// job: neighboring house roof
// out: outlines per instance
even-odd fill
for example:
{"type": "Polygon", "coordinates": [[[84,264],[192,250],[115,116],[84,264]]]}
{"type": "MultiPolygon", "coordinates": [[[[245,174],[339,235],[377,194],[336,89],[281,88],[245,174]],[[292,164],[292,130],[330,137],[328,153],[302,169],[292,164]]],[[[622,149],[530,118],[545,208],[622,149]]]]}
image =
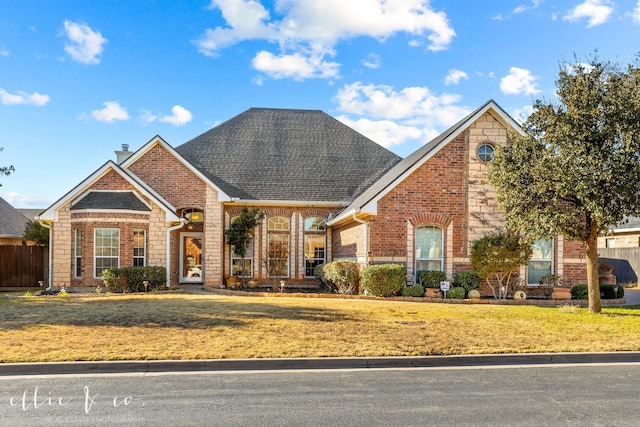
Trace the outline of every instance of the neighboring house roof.
{"type": "Polygon", "coordinates": [[[28,208],[18,208],[16,209],[30,220],[34,220],[44,209],[40,208],[36,209],[28,208]]]}
{"type": "Polygon", "coordinates": [[[296,201],[349,203],[402,159],[393,153],[323,112],[318,110],[305,110],[252,108],[179,146],[174,149],[232,198],[262,201],[296,201]]]}
{"type": "Polygon", "coordinates": [[[71,210],[91,209],[92,210],[107,210],[111,209],[124,210],[143,211],[148,212],[152,209],[146,204],[132,191],[90,191],[72,205],[71,210]]]}
{"type": "Polygon", "coordinates": [[[28,218],[3,199],[0,197],[0,237],[9,238],[21,238],[24,234],[25,226],[28,220],[28,218]]]}
{"type": "Polygon", "coordinates": [[[610,228],[613,233],[632,232],[640,232],[640,217],[625,217],[620,223],[610,228]]]}
{"type": "Polygon", "coordinates": [[[412,173],[451,141],[453,140],[469,126],[487,112],[492,111],[494,117],[515,130],[521,132],[520,125],[494,101],[490,100],[469,114],[435,138],[408,156],[398,163],[382,177],[365,191],[333,219],[329,221],[328,225],[336,224],[361,212],[377,214],[377,201],[383,197],[405,178],[412,173]]]}
{"type": "MultiPolygon", "coordinates": [[[[40,214],[39,219],[58,221],[58,209],[67,203],[76,199],[81,196],[86,197],[87,195],[98,191],[89,191],[90,186],[111,171],[115,172],[136,189],[141,194],[150,199],[162,209],[165,213],[165,220],[168,222],[176,222],[181,220],[176,214],[176,208],[174,207],[147,185],[139,180],[136,176],[121,167],[112,161],[107,161],[101,167],[40,214]]],[[[118,193],[108,191],[106,193],[118,193]]],[[[110,202],[115,201],[111,197],[110,202]]],[[[113,207],[109,209],[117,209],[113,207]]]]}

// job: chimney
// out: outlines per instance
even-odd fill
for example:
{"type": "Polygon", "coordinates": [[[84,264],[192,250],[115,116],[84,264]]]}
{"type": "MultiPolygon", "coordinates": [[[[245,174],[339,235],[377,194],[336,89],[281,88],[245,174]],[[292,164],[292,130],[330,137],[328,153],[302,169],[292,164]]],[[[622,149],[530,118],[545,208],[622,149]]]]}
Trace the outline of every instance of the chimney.
{"type": "Polygon", "coordinates": [[[133,152],[128,151],[130,145],[126,144],[122,144],[122,148],[121,151],[115,151],[117,164],[121,164],[133,154],[133,152]]]}

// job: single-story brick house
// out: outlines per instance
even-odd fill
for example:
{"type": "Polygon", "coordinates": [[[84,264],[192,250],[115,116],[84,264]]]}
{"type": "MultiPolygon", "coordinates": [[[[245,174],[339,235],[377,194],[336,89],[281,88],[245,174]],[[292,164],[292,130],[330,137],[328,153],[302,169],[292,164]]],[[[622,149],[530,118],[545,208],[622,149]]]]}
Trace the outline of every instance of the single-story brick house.
{"type": "MultiPolygon", "coordinates": [[[[493,101],[488,101],[425,146],[403,159],[321,111],[252,108],[174,149],[158,135],[135,152],[118,151],[118,162],[108,161],[41,214],[39,219],[52,228],[51,283],[55,286],[97,286],[104,268],[135,265],[160,265],[168,267],[167,286],[192,282],[222,287],[225,277],[241,274],[241,261],[224,242],[224,231],[245,205],[264,209],[266,217],[256,231],[245,261],[247,275],[257,281],[275,277],[302,282],[312,279],[315,265],[337,259],[357,260],[362,264],[396,262],[406,265],[408,283],[414,279],[416,270],[439,269],[451,277],[455,272],[469,270],[468,250],[472,241],[503,226],[504,219],[485,177],[496,146],[506,144],[508,129],[519,130],[518,124],[493,101]]],[[[536,242],[533,259],[522,273],[534,284],[541,275],[552,272],[563,276],[568,282],[585,281],[586,273],[578,244],[560,238],[536,242]]]]}

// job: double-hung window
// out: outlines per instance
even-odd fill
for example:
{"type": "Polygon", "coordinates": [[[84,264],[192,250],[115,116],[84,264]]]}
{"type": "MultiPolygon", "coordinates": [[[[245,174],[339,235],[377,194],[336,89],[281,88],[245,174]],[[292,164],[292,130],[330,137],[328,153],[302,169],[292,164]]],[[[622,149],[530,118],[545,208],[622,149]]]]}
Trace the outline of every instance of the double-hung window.
{"type": "Polygon", "coordinates": [[[145,266],[146,262],[146,235],[145,230],[134,230],[133,235],[133,266],[145,266]]]}
{"type": "Polygon", "coordinates": [[[415,265],[416,281],[419,276],[419,271],[443,271],[444,263],[443,253],[444,241],[444,237],[442,228],[431,226],[424,226],[416,228],[415,235],[415,265]]]}
{"type": "Polygon", "coordinates": [[[119,268],[120,242],[120,230],[111,228],[96,228],[94,232],[94,278],[101,278],[103,270],[111,268],[119,268]]]}
{"type": "Polygon", "coordinates": [[[534,241],[532,245],[532,255],[528,263],[527,270],[527,284],[532,285],[538,285],[543,277],[553,273],[553,240],[540,239],[534,241]]]}

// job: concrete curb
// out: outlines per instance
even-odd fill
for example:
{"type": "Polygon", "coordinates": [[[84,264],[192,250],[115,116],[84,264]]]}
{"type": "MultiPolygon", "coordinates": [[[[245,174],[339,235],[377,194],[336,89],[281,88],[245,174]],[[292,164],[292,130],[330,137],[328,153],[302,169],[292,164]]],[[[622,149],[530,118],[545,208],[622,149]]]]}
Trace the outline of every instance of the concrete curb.
{"type": "Polygon", "coordinates": [[[81,374],[117,373],[208,372],[260,370],[285,370],[316,369],[320,370],[341,369],[417,368],[431,367],[435,368],[456,367],[515,365],[549,365],[603,363],[640,363],[640,352],[613,352],[611,353],[544,353],[522,354],[478,355],[404,357],[340,358],[301,358],[279,359],[221,359],[199,360],[117,361],[27,363],[10,363],[0,364],[0,376],[31,375],[81,374]]]}

